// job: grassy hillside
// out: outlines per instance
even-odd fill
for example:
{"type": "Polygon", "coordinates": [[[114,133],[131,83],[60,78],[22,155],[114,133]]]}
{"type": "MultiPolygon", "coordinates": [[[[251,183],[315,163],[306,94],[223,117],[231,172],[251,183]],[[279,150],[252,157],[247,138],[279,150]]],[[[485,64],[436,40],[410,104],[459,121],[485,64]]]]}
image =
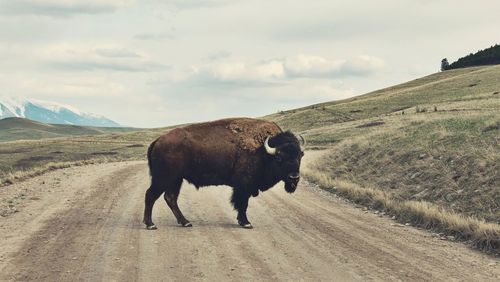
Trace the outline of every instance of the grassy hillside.
{"type": "Polygon", "coordinates": [[[455,70],[438,73],[399,85],[345,100],[315,105],[272,115],[267,117],[285,127],[303,133],[312,147],[332,149],[316,168],[335,178],[386,191],[398,198],[425,200],[454,211],[499,223],[500,219],[500,177],[498,173],[500,160],[499,140],[500,108],[500,66],[491,66],[455,70]]]}
{"type": "MultiPolygon", "coordinates": [[[[434,208],[462,216],[468,216],[496,224],[500,223],[500,143],[500,66],[489,66],[446,71],[346,100],[325,103],[274,114],[266,117],[287,128],[305,135],[310,149],[328,149],[328,153],[312,167],[305,171],[313,180],[325,180],[340,191],[339,185],[367,188],[363,190],[354,189],[355,193],[349,196],[357,198],[361,190],[371,195],[383,195],[392,202],[405,203],[430,203],[434,208]]],[[[392,210],[383,203],[377,203],[377,208],[392,210]]],[[[361,203],[373,205],[373,199],[362,199],[361,203]]],[[[496,233],[496,245],[500,244],[500,233],[496,233]]]]}
{"type": "Polygon", "coordinates": [[[282,112],[265,117],[279,123],[285,127],[300,131],[310,128],[315,128],[344,122],[364,119],[399,113],[403,110],[408,109],[405,113],[411,113],[417,105],[431,111],[435,105],[440,110],[462,110],[466,109],[473,110],[477,108],[484,109],[498,109],[498,100],[500,88],[500,65],[491,67],[477,67],[454,70],[438,73],[398,85],[345,100],[330,102],[282,112]],[[495,101],[496,104],[490,105],[488,101],[495,101]]]}
{"type": "Polygon", "coordinates": [[[47,124],[23,118],[6,118],[0,120],[0,141],[26,140],[48,138],[53,138],[69,136],[96,135],[134,131],[138,129],[119,127],[115,128],[99,127],[91,127],[83,126],[65,125],[47,124]]]}

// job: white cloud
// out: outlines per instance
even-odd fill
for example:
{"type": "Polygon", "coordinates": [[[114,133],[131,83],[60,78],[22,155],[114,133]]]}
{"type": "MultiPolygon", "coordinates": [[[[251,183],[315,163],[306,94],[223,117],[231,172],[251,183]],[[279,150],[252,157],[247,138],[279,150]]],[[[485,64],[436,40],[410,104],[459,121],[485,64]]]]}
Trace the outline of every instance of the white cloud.
{"type": "Polygon", "coordinates": [[[175,34],[174,33],[175,30],[170,30],[170,31],[154,33],[152,32],[148,32],[137,34],[133,36],[134,39],[143,40],[151,40],[155,41],[162,40],[172,40],[176,38],[175,34]]]}
{"type": "Polygon", "coordinates": [[[215,7],[224,6],[229,4],[233,2],[235,2],[235,0],[161,0],[161,3],[169,5],[174,7],[178,9],[195,9],[204,8],[215,7]]]}
{"type": "Polygon", "coordinates": [[[0,5],[0,9],[4,14],[17,15],[40,15],[54,17],[67,17],[79,14],[99,14],[113,12],[118,9],[126,6],[132,3],[134,0],[17,0],[13,1],[3,1],[0,5]]]}
{"type": "Polygon", "coordinates": [[[170,66],[153,61],[144,54],[120,46],[115,44],[86,44],[62,43],[48,46],[39,53],[40,60],[43,66],[56,70],[69,71],[97,71],[101,70],[106,71],[137,72],[148,72],[169,70],[170,66]]]}
{"type": "Polygon", "coordinates": [[[381,59],[373,56],[363,55],[347,60],[343,63],[341,67],[340,72],[347,75],[357,75],[362,76],[372,74],[381,69],[385,66],[385,62],[381,59]]]}
{"type": "Polygon", "coordinates": [[[210,53],[207,57],[208,60],[212,61],[216,61],[229,58],[232,55],[231,52],[224,50],[219,51],[210,53]]]}
{"type": "Polygon", "coordinates": [[[95,49],[94,52],[99,55],[104,57],[119,58],[140,58],[143,56],[136,52],[122,48],[98,48],[100,49],[95,49]]]}
{"type": "Polygon", "coordinates": [[[374,73],[380,70],[384,67],[384,61],[381,59],[376,57],[363,55],[349,59],[327,59],[319,56],[301,55],[284,59],[284,64],[287,74],[291,77],[342,77],[356,75],[366,76],[374,73]]]}
{"type": "Polygon", "coordinates": [[[367,76],[375,73],[384,67],[384,61],[376,57],[363,55],[349,59],[328,59],[320,56],[308,55],[299,55],[291,57],[286,57],[282,59],[274,59],[262,61],[257,63],[216,61],[197,67],[193,67],[191,73],[186,76],[192,81],[194,81],[235,84],[239,85],[253,83],[251,84],[282,83],[298,78],[335,78],[351,76],[367,76]]]}
{"type": "Polygon", "coordinates": [[[285,77],[285,73],[282,63],[275,60],[253,64],[242,62],[216,62],[200,66],[192,67],[191,72],[186,77],[189,83],[214,84],[228,84],[254,86],[267,84],[285,77]]]}
{"type": "Polygon", "coordinates": [[[344,61],[342,60],[330,60],[319,56],[303,55],[299,55],[297,56],[284,59],[284,65],[288,74],[293,77],[293,76],[300,77],[310,77],[319,76],[332,75],[339,72],[344,61]]]}
{"type": "Polygon", "coordinates": [[[42,73],[35,76],[29,77],[24,77],[21,75],[11,76],[10,79],[3,79],[0,75],[0,82],[3,87],[3,94],[19,96],[44,98],[49,100],[54,97],[61,98],[73,97],[92,98],[105,96],[114,97],[119,97],[129,93],[127,87],[118,81],[113,81],[107,78],[82,74],[76,75],[63,74],[57,77],[47,74],[42,73]]]}

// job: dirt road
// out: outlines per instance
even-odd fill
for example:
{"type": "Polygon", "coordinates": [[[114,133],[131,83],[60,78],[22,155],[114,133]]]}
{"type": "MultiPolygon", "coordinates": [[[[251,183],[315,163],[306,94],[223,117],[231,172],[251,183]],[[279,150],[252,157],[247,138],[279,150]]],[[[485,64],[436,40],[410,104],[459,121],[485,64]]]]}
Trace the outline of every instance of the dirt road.
{"type": "Polygon", "coordinates": [[[440,240],[429,233],[407,226],[402,226],[389,219],[365,211],[303,182],[294,195],[285,194],[283,187],[276,187],[250,200],[249,217],[255,228],[251,230],[239,228],[236,224],[236,215],[229,203],[230,191],[229,187],[210,187],[197,190],[184,182],[179,205],[194,227],[190,228],[178,227],[174,218],[161,197],[155,205],[154,220],[159,229],[154,231],[146,231],[142,223],[143,196],[149,180],[146,164],[142,162],[126,162],[113,164],[103,164],[55,171],[27,181],[0,189],[0,197],[4,216],[0,218],[0,281],[189,281],[193,280],[224,281],[415,281],[500,281],[500,261],[474,251],[459,243],[440,240]]]}

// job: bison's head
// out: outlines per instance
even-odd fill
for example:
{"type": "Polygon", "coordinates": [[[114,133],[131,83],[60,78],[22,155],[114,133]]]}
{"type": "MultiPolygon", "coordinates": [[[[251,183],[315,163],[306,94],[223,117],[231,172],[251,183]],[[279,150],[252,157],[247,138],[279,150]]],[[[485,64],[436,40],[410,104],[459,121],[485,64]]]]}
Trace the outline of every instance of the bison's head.
{"type": "Polygon", "coordinates": [[[286,191],[290,193],[294,193],[300,178],[300,167],[301,159],[304,155],[302,147],[306,144],[304,140],[301,136],[302,145],[294,134],[288,131],[279,134],[273,137],[268,137],[264,143],[264,147],[267,153],[272,156],[272,162],[273,172],[278,174],[279,178],[284,181],[286,191]]]}

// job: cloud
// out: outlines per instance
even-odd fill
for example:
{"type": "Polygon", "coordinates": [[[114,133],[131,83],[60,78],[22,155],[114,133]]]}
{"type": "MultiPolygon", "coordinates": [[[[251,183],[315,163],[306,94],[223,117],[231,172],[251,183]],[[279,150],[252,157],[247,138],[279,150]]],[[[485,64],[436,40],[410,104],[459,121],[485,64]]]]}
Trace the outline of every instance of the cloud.
{"type": "Polygon", "coordinates": [[[170,66],[150,60],[147,56],[120,46],[113,45],[79,44],[70,44],[64,43],[50,46],[43,50],[39,56],[43,66],[52,69],[64,71],[102,71],[139,72],[151,72],[169,70],[170,66]]]}
{"type": "Polygon", "coordinates": [[[211,61],[217,61],[223,59],[229,58],[231,56],[231,52],[223,50],[221,51],[210,53],[207,57],[207,59],[211,61]]]}
{"type": "Polygon", "coordinates": [[[175,31],[173,30],[167,32],[151,33],[149,32],[137,34],[133,36],[134,39],[141,40],[171,40],[176,38],[176,37],[173,32],[175,31]]]}
{"type": "Polygon", "coordinates": [[[206,8],[224,6],[228,5],[236,1],[232,0],[233,1],[225,0],[162,0],[161,3],[169,5],[174,7],[178,9],[193,9],[206,8]]]}
{"type": "Polygon", "coordinates": [[[341,59],[337,60],[324,58],[319,56],[301,55],[284,59],[284,64],[287,74],[291,77],[314,77],[318,78],[323,77],[328,78],[335,77],[358,76],[365,76],[370,75],[383,68],[385,62],[381,59],[376,57],[364,55],[348,59],[341,59]]]}
{"type": "Polygon", "coordinates": [[[3,1],[0,5],[0,11],[5,14],[14,15],[40,15],[54,17],[69,17],[80,14],[100,14],[113,12],[118,9],[129,5],[133,0],[17,0],[15,1],[3,1]]]}
{"type": "Polygon", "coordinates": [[[27,76],[17,72],[8,77],[4,77],[0,76],[0,84],[2,85],[4,94],[44,99],[48,99],[56,97],[89,98],[96,98],[105,96],[115,98],[124,96],[131,93],[130,86],[117,79],[80,72],[78,73],[61,73],[57,77],[47,72],[42,72],[27,76]]]}
{"type": "Polygon", "coordinates": [[[235,62],[230,62],[215,60],[213,62],[200,66],[196,66],[192,68],[190,73],[185,77],[191,82],[205,84],[216,84],[239,85],[249,86],[263,85],[282,84],[293,79],[302,78],[339,78],[353,76],[368,76],[375,73],[384,67],[384,61],[379,58],[371,56],[363,55],[349,59],[330,59],[319,56],[307,55],[298,55],[296,56],[262,61],[257,63],[235,62]]]}
{"type": "Polygon", "coordinates": [[[135,52],[122,48],[103,48],[101,49],[96,49],[95,52],[97,54],[104,57],[119,58],[139,58],[143,57],[139,54],[135,52]]]}
{"type": "Polygon", "coordinates": [[[294,57],[284,58],[283,63],[288,75],[294,77],[315,77],[319,76],[321,77],[331,75],[338,73],[341,68],[344,61],[340,60],[333,60],[324,58],[319,56],[303,55],[298,55],[294,57]]]}
{"type": "Polygon", "coordinates": [[[160,71],[169,69],[169,66],[150,62],[148,63],[143,62],[139,64],[124,62],[102,62],[90,61],[77,60],[73,61],[64,61],[56,62],[58,61],[49,62],[44,65],[57,70],[66,71],[110,71],[133,72],[149,72],[160,71]]]}
{"type": "Polygon", "coordinates": [[[244,86],[248,87],[253,86],[268,86],[279,83],[279,79],[284,78],[285,76],[283,65],[280,61],[272,60],[270,61],[262,62],[255,64],[251,64],[243,62],[216,62],[197,67],[193,67],[187,76],[187,80],[195,85],[203,85],[212,84],[210,85],[244,86]]]}
{"type": "Polygon", "coordinates": [[[37,89],[37,94],[42,95],[62,97],[70,95],[73,97],[100,97],[104,95],[111,97],[119,97],[127,93],[127,88],[122,84],[104,79],[100,79],[95,77],[73,77],[67,78],[65,82],[58,82],[54,81],[51,83],[47,83],[47,81],[41,81],[38,79],[30,79],[25,82],[25,88],[30,89],[37,89]]]}
{"type": "Polygon", "coordinates": [[[345,61],[341,67],[340,72],[347,75],[358,76],[363,76],[372,74],[381,69],[385,66],[385,62],[381,59],[373,56],[362,55],[355,58],[345,61]]]}

